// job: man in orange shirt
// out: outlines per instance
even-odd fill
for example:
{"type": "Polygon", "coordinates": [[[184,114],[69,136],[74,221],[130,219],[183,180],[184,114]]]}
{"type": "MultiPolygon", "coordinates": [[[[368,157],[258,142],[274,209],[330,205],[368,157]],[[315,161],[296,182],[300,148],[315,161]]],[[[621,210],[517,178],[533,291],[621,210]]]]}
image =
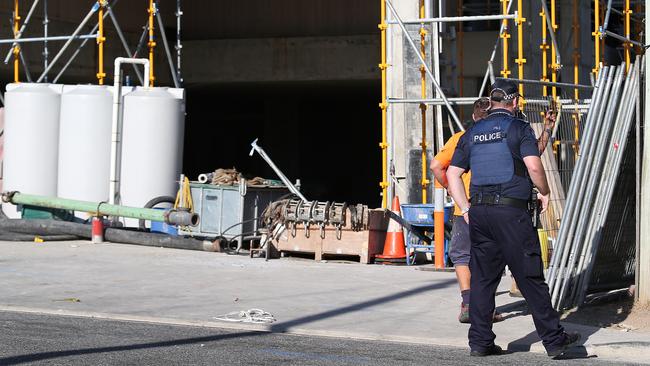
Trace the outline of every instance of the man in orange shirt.
{"type": "MultiPolygon", "coordinates": [[[[454,219],[449,250],[449,256],[454,266],[462,297],[461,310],[458,320],[462,323],[469,323],[470,278],[471,274],[469,267],[470,251],[471,244],[469,234],[469,226],[463,218],[465,213],[455,204],[454,211],[454,219]]],[[[446,172],[451,162],[457,144],[464,130],[453,135],[445,144],[441,150],[434,158],[431,164],[431,169],[436,179],[444,188],[448,187],[446,172]]],[[[556,117],[554,112],[548,111],[545,116],[545,129],[538,140],[538,147],[541,154],[545,149],[552,133],[556,117]]],[[[473,105],[472,117],[475,122],[487,116],[490,105],[489,98],[484,97],[476,100],[473,105]]],[[[467,172],[461,177],[468,197],[471,178],[471,172],[467,172]]],[[[493,321],[498,322],[504,320],[500,314],[495,313],[493,321]]]]}

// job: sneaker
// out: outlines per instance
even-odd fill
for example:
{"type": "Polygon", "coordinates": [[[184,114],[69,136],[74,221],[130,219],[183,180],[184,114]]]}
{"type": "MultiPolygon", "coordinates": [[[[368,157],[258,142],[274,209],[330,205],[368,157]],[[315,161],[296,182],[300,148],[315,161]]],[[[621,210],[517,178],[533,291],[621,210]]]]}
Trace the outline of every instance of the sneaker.
{"type": "Polygon", "coordinates": [[[564,333],[565,338],[563,343],[550,349],[547,349],[548,356],[554,358],[563,355],[567,350],[576,345],[576,343],[580,340],[581,336],[579,333],[571,332],[573,333],[564,333]]]}
{"type": "Polygon", "coordinates": [[[475,357],[482,357],[494,355],[499,355],[503,354],[503,351],[501,347],[496,345],[492,345],[491,347],[483,351],[480,351],[472,350],[471,349],[470,356],[475,357]]]}
{"type": "Polygon", "coordinates": [[[467,304],[461,303],[461,309],[458,319],[460,323],[470,323],[469,312],[469,304],[467,304]]]}

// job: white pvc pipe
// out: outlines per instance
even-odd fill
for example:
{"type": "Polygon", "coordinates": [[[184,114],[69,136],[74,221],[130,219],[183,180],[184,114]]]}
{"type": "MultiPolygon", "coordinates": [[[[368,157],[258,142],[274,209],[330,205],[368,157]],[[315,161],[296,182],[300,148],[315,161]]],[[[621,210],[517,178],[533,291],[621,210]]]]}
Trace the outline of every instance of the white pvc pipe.
{"type": "Polygon", "coordinates": [[[150,88],[149,72],[150,68],[149,59],[143,59],[117,57],[114,62],[114,81],[113,100],[112,123],[111,163],[110,170],[109,204],[119,204],[120,202],[121,149],[122,121],[123,111],[121,91],[122,85],[122,72],[121,68],[122,64],[139,64],[144,66],[144,86],[150,88]]]}

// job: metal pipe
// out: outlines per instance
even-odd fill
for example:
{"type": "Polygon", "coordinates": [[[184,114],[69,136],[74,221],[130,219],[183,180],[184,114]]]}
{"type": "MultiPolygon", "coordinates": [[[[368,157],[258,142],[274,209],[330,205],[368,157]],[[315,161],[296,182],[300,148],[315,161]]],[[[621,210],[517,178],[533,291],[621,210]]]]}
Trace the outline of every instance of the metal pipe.
{"type": "MultiPolygon", "coordinates": [[[[541,82],[549,82],[548,75],[548,60],[547,62],[548,54],[548,49],[550,48],[547,42],[547,33],[546,18],[549,16],[543,8],[539,14],[541,17],[541,25],[542,43],[540,44],[541,54],[541,61],[542,71],[541,82]]],[[[545,98],[548,96],[548,89],[545,85],[542,88],[542,94],[545,98]]]]}
{"type": "Polygon", "coordinates": [[[576,227],[580,221],[580,217],[579,213],[583,203],[584,190],[582,189],[586,184],[589,175],[589,171],[596,143],[599,139],[603,121],[604,107],[609,99],[610,92],[614,73],[618,71],[615,66],[609,70],[606,81],[602,84],[602,95],[599,96],[599,102],[593,106],[595,107],[588,115],[588,130],[580,150],[581,154],[571,181],[571,186],[568,197],[567,204],[564,215],[567,219],[563,218],[562,226],[560,228],[560,234],[558,239],[563,245],[561,265],[558,269],[558,278],[562,281],[555,284],[552,291],[552,303],[557,308],[560,304],[560,293],[568,281],[573,268],[569,263],[574,263],[576,249],[574,245],[574,236],[576,227]]]}
{"type": "Polygon", "coordinates": [[[600,138],[604,120],[604,107],[610,99],[610,94],[612,83],[612,77],[615,72],[618,79],[621,70],[613,66],[610,71],[606,82],[603,89],[602,102],[595,106],[597,109],[593,111],[595,115],[591,122],[593,132],[587,139],[583,140],[583,146],[581,146],[581,157],[576,166],[580,166],[580,170],[578,176],[574,173],[572,180],[572,186],[575,179],[577,190],[573,191],[571,202],[571,221],[562,223],[568,226],[565,238],[566,241],[562,261],[563,265],[561,283],[553,288],[552,297],[552,303],[557,309],[561,304],[562,296],[570,279],[572,271],[574,270],[572,263],[575,263],[576,249],[576,245],[580,246],[583,243],[575,242],[576,227],[580,225],[581,217],[579,214],[584,203],[583,198],[585,196],[583,187],[588,183],[589,173],[589,169],[593,160],[594,150],[600,138]]]}
{"type": "MultiPolygon", "coordinates": [[[[14,69],[14,82],[17,83],[19,82],[19,64],[20,46],[13,46],[11,52],[12,50],[14,61],[13,65],[14,69]]],[[[19,14],[19,0],[14,0],[13,28],[14,39],[17,35],[19,30],[19,22],[20,18],[18,14],[19,14]]]]}
{"type": "MultiPolygon", "coordinates": [[[[542,81],[538,80],[522,79],[516,79],[511,81],[522,84],[530,84],[550,86],[572,88],[585,89],[590,90],[595,88],[591,85],[575,84],[558,82],[542,81]]],[[[495,79],[504,79],[506,78],[498,77],[495,79]]]]}
{"type": "MultiPolygon", "coordinates": [[[[610,136],[610,132],[617,122],[613,120],[617,112],[617,107],[611,107],[606,109],[604,117],[599,129],[595,145],[595,149],[589,155],[586,163],[588,168],[587,174],[583,183],[583,188],[579,191],[582,195],[578,195],[578,211],[591,214],[579,214],[574,236],[572,238],[574,245],[567,268],[569,272],[568,280],[564,282],[560,290],[558,303],[560,306],[568,288],[568,283],[574,276],[571,275],[575,268],[575,275],[579,275],[580,267],[585,250],[590,244],[584,239],[589,221],[596,206],[594,204],[594,196],[603,187],[597,185],[601,182],[599,178],[605,173],[603,166],[607,152],[606,147],[609,148],[607,140],[610,136]]],[[[624,76],[624,66],[620,66],[617,71],[615,79],[611,89],[610,96],[606,104],[609,106],[620,106],[619,100],[621,96],[620,87],[624,76]]],[[[627,95],[627,90],[629,83],[627,81],[623,91],[623,95],[627,95]]],[[[575,286],[573,290],[575,293],[575,286]]]]}
{"type": "MultiPolygon", "coordinates": [[[[608,0],[607,7],[603,24],[601,28],[603,30],[607,30],[609,21],[610,14],[612,10],[612,0],[608,0]]],[[[600,37],[601,39],[603,38],[603,34],[601,33],[600,37]]]]}
{"type": "MultiPolygon", "coordinates": [[[[517,38],[518,56],[515,62],[518,66],[518,78],[523,80],[524,76],[524,64],[527,62],[523,55],[523,23],[527,20],[521,16],[523,9],[522,0],[518,0],[518,12],[514,13],[518,15],[516,19],[517,31],[517,38]]],[[[521,96],[524,96],[524,86],[520,82],[519,87],[519,92],[521,96]]]]}
{"type": "MultiPolygon", "coordinates": [[[[390,104],[398,104],[421,103],[438,105],[442,105],[446,102],[441,98],[412,99],[396,98],[388,98],[387,101],[390,104]]],[[[459,97],[455,98],[447,98],[447,100],[450,104],[457,105],[471,105],[476,101],[477,97],[459,97]]]]}
{"type": "MultiPolygon", "coordinates": [[[[127,56],[132,57],[131,52],[125,37],[114,14],[113,13],[111,7],[107,5],[106,8],[108,15],[109,15],[122,44],[127,56]]],[[[144,84],[144,80],[142,75],[140,71],[134,63],[132,67],[141,84],[144,84]]]]}
{"type": "Polygon", "coordinates": [[[379,67],[381,71],[381,101],[379,105],[381,112],[381,138],[380,147],[382,155],[382,173],[381,180],[379,184],[382,191],[382,208],[387,208],[388,203],[387,199],[388,193],[388,163],[387,122],[387,112],[388,104],[386,100],[387,96],[387,71],[388,65],[386,61],[387,57],[386,46],[386,31],[388,27],[386,23],[386,18],[387,16],[385,0],[380,0],[380,24],[379,24],[381,44],[380,61],[379,67]]]}
{"type": "MultiPolygon", "coordinates": [[[[26,27],[28,24],[34,11],[40,0],[34,0],[30,9],[19,31],[14,35],[15,37],[13,38],[21,38],[24,31],[25,31],[26,27]]],[[[8,52],[5,58],[4,63],[4,64],[8,64],[8,63],[11,58],[13,52],[13,48],[18,44],[14,43],[11,48],[8,52]]]]}
{"type": "Polygon", "coordinates": [[[23,65],[23,69],[25,72],[26,80],[31,83],[32,81],[31,74],[29,70],[29,68],[24,56],[25,54],[24,50],[22,51],[21,51],[19,55],[21,64],[23,65]]]}
{"type": "Polygon", "coordinates": [[[39,207],[86,212],[104,216],[124,217],[131,218],[162,222],[172,225],[181,225],[196,226],[199,221],[199,215],[195,213],[191,213],[186,211],[164,210],[145,208],[140,208],[108,204],[104,202],[94,202],[66,199],[55,197],[51,197],[25,194],[17,192],[6,192],[2,194],[3,202],[18,205],[27,205],[39,207]]]}
{"type": "MultiPolygon", "coordinates": [[[[43,23],[44,38],[46,39],[43,43],[43,70],[47,69],[49,58],[49,54],[47,42],[49,21],[48,14],[48,0],[44,0],[43,4],[43,8],[44,16],[43,23]]],[[[47,82],[48,80],[47,75],[45,75],[44,81],[47,82]]]]}
{"type": "MultiPolygon", "coordinates": [[[[558,71],[562,66],[557,57],[559,51],[557,43],[554,39],[555,33],[558,27],[556,23],[556,0],[551,0],[551,15],[550,20],[552,29],[551,34],[551,38],[553,42],[551,49],[551,56],[552,82],[558,82],[557,77],[558,71]]],[[[553,86],[552,91],[552,95],[554,99],[557,98],[557,88],[553,86]]],[[[546,0],[541,0],[545,3],[546,3],[546,0]]]]}
{"type": "Polygon", "coordinates": [[[95,39],[99,36],[96,34],[88,34],[86,35],[81,35],[73,37],[69,36],[64,36],[42,37],[27,38],[15,39],[4,39],[0,40],[0,44],[17,43],[41,42],[54,41],[60,41],[74,39],[95,39]]]}
{"type": "Polygon", "coordinates": [[[67,41],[62,47],[52,61],[37,80],[36,82],[42,82],[46,74],[47,74],[60,58],[76,36],[80,33],[82,29],[91,18],[93,15],[100,8],[99,2],[96,2],[89,11],[86,16],[75,30],[71,36],[67,41]]]}
{"type": "MultiPolygon", "coordinates": [[[[74,52],[69,58],[65,65],[62,68],[52,82],[56,84],[58,80],[72,63],[78,55],[83,47],[88,43],[88,39],[84,39],[74,52]]],[[[90,32],[92,33],[96,32],[98,28],[98,23],[96,23],[90,32]]],[[[115,6],[119,0],[114,0],[109,6],[109,8],[115,6]]],[[[44,72],[45,76],[44,80],[47,80],[47,76],[48,66],[46,66],[44,72]]],[[[104,14],[104,20],[108,16],[108,12],[104,14]]]]}
{"type": "Polygon", "coordinates": [[[183,81],[181,71],[181,51],[182,47],[181,38],[181,18],[183,14],[181,7],[181,0],[177,0],[177,8],[175,14],[177,21],[176,40],[175,51],[176,49],[177,63],[176,68],[177,74],[177,78],[182,85],[183,81]]]}
{"type": "Polygon", "coordinates": [[[385,0],[388,6],[398,22],[408,42],[416,53],[421,63],[425,69],[436,89],[444,101],[447,108],[449,112],[459,128],[464,129],[458,117],[453,109],[449,103],[444,93],[439,84],[436,80],[428,65],[419,53],[417,47],[411,38],[408,33],[398,14],[392,4],[390,0],[385,0]]]}
{"type": "MultiPolygon", "coordinates": [[[[625,15],[624,22],[625,34],[625,38],[630,39],[630,16],[631,12],[630,5],[630,0],[625,0],[625,9],[624,11],[625,15]]],[[[625,42],[624,45],[625,55],[626,73],[629,69],[630,63],[630,49],[632,46],[631,42],[625,42]]]]}
{"type": "Polygon", "coordinates": [[[106,74],[104,71],[104,44],[105,40],[104,33],[104,26],[103,22],[104,18],[103,16],[105,7],[107,3],[103,0],[97,2],[100,6],[98,13],[98,32],[97,36],[98,54],[98,68],[97,77],[99,85],[103,85],[106,74]]]}
{"type": "MultiPolygon", "coordinates": [[[[464,22],[473,21],[505,20],[516,19],[518,14],[515,10],[515,13],[511,15],[510,14],[502,15],[504,14],[491,15],[469,16],[443,17],[430,18],[426,18],[407,20],[402,21],[403,24],[414,24],[437,23],[464,22]]],[[[392,21],[388,24],[398,24],[398,21],[392,21]]]]}
{"type": "Polygon", "coordinates": [[[114,81],[113,100],[112,123],[112,133],[111,156],[110,177],[109,200],[110,204],[118,204],[120,200],[121,156],[121,140],[123,111],[121,90],[122,84],[122,72],[121,68],[122,64],[138,64],[144,66],[144,87],[150,87],[149,72],[149,61],[146,59],[138,59],[117,57],[114,62],[114,81]]]}
{"type": "Polygon", "coordinates": [[[637,46],[644,48],[645,46],[643,43],[636,41],[630,39],[623,36],[617,34],[613,32],[609,31],[606,30],[604,33],[609,36],[616,39],[621,41],[630,43],[637,46]]]}
{"type": "MultiPolygon", "coordinates": [[[[560,68],[562,67],[561,58],[559,51],[559,48],[556,40],[554,28],[554,24],[552,24],[552,20],[551,18],[547,16],[546,21],[550,36],[551,36],[552,46],[555,48],[556,52],[555,62],[558,66],[560,68]]],[[[546,1],[545,0],[541,0],[542,8],[545,13],[545,14],[549,14],[548,9],[546,5],[546,1]]]]}
{"type": "MultiPolygon", "coordinates": [[[[578,36],[580,33],[580,25],[578,17],[578,0],[573,0],[572,8],[573,12],[572,23],[573,39],[574,37],[573,47],[574,75],[574,84],[579,84],[579,79],[580,71],[579,67],[580,59],[579,49],[580,43],[580,37],[578,36]]],[[[578,139],[579,130],[577,120],[575,114],[573,119],[576,119],[575,128],[575,140],[579,140],[578,139]]],[[[579,92],[578,88],[574,88],[574,97],[576,101],[579,99],[579,92]]]]}
{"type": "Polygon", "coordinates": [[[591,72],[595,75],[599,73],[600,63],[600,50],[601,28],[599,25],[600,20],[599,13],[599,1],[594,1],[594,31],[592,34],[594,37],[594,67],[591,72]]]}
{"type": "Polygon", "coordinates": [[[172,78],[175,88],[181,88],[179,81],[177,77],[177,73],[174,66],[169,45],[166,36],[162,19],[158,10],[157,9],[156,14],[157,21],[160,31],[161,38],[162,38],[165,51],[167,57],[172,78]]]}
{"type": "MultiPolygon", "coordinates": [[[[388,202],[392,202],[396,189],[396,182],[394,178],[394,158],[395,154],[393,114],[394,110],[388,102],[386,105],[386,119],[385,123],[386,129],[386,159],[385,157],[386,170],[385,175],[382,175],[382,180],[386,179],[379,184],[386,183],[386,190],[384,191],[382,185],[382,208],[387,208],[388,202]]],[[[391,97],[392,91],[392,79],[391,81],[388,65],[393,65],[393,33],[394,27],[390,27],[386,26],[385,31],[385,36],[383,45],[385,57],[386,73],[381,75],[385,77],[385,84],[381,87],[385,87],[385,95],[382,94],[382,103],[385,103],[391,97]]],[[[386,12],[384,0],[380,0],[383,11],[382,19],[387,21],[391,19],[391,14],[386,12]]],[[[382,134],[384,124],[382,119],[382,134]]]]}
{"type": "MultiPolygon", "coordinates": [[[[566,205],[561,220],[558,236],[556,240],[557,246],[553,252],[549,266],[548,273],[548,284],[551,294],[554,289],[554,285],[559,276],[559,272],[564,268],[563,264],[566,260],[568,255],[566,241],[567,234],[570,227],[573,216],[575,200],[571,199],[576,193],[580,186],[579,181],[584,166],[580,158],[576,164],[567,195],[566,205]]],[[[609,67],[606,67],[598,76],[596,88],[593,94],[591,106],[585,122],[585,134],[583,137],[583,148],[587,148],[590,144],[591,137],[594,132],[594,128],[590,127],[601,104],[600,102],[604,89],[605,80],[609,72],[609,67]]]]}
{"type": "Polygon", "coordinates": [[[147,11],[149,15],[148,22],[148,36],[149,36],[147,45],[149,48],[149,66],[150,64],[149,73],[150,73],[149,78],[152,87],[154,84],[155,79],[154,72],[154,50],[156,45],[154,31],[154,17],[156,10],[153,0],[149,0],[149,6],[147,11]]]}
{"type": "Polygon", "coordinates": [[[255,139],[251,144],[252,148],[249,154],[249,157],[253,155],[255,151],[265,160],[292,193],[299,197],[304,203],[308,201],[302,194],[289,180],[275,164],[262,148],[257,144],[258,139],[255,139]]]}
{"type": "MultiPolygon", "coordinates": [[[[499,34],[494,46],[487,66],[485,75],[483,79],[479,93],[479,97],[483,95],[486,87],[488,78],[490,75],[491,67],[492,69],[492,64],[496,55],[500,38],[505,29],[505,25],[502,23],[500,27],[499,34]]],[[[514,0],[509,0],[507,7],[507,12],[509,13],[514,0]]]]}
{"type": "MultiPolygon", "coordinates": [[[[508,46],[508,39],[512,36],[508,33],[507,20],[503,20],[502,23],[504,32],[499,35],[502,40],[502,70],[500,74],[506,78],[511,74],[508,63],[509,59],[508,46]]],[[[507,8],[506,0],[499,0],[502,4],[502,9],[504,16],[509,12],[507,8]]]]}
{"type": "Polygon", "coordinates": [[[629,129],[631,125],[638,94],[639,78],[638,57],[633,72],[628,74],[628,78],[621,97],[620,107],[615,118],[614,132],[606,145],[611,146],[618,145],[617,149],[608,149],[604,166],[602,171],[609,173],[600,175],[598,190],[593,209],[590,213],[590,219],[585,238],[586,248],[584,249],[576,270],[577,280],[569,297],[577,306],[581,303],[588,287],[593,267],[593,257],[603,236],[601,230],[606,220],[619,171],[626,145],[629,129]]]}
{"type": "MultiPolygon", "coordinates": [[[[421,151],[421,199],[423,204],[427,204],[427,192],[429,181],[427,178],[427,141],[426,139],[427,105],[421,102],[419,106],[421,113],[421,141],[420,145],[421,151]]],[[[426,36],[427,32],[422,23],[419,33],[420,35],[420,53],[425,60],[426,58],[426,36]]],[[[427,98],[426,73],[422,67],[420,72],[421,96],[424,100],[427,98]]],[[[425,0],[420,0],[420,17],[425,19],[425,0]]],[[[432,35],[432,41],[437,41],[437,35],[432,35]]]]}

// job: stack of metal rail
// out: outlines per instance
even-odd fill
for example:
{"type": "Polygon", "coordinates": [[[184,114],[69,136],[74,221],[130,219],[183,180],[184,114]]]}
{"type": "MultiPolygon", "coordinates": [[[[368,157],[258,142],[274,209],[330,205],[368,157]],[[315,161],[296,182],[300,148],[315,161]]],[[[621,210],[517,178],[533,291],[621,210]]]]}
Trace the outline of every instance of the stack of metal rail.
{"type": "Polygon", "coordinates": [[[553,305],[556,309],[571,308],[583,303],[588,289],[597,251],[602,240],[602,232],[608,213],[616,181],[639,99],[640,89],[640,66],[643,62],[638,58],[626,74],[625,65],[604,67],[599,74],[592,100],[587,116],[579,156],[566,199],[566,204],[555,249],[552,256],[548,276],[548,282],[553,305]]]}

